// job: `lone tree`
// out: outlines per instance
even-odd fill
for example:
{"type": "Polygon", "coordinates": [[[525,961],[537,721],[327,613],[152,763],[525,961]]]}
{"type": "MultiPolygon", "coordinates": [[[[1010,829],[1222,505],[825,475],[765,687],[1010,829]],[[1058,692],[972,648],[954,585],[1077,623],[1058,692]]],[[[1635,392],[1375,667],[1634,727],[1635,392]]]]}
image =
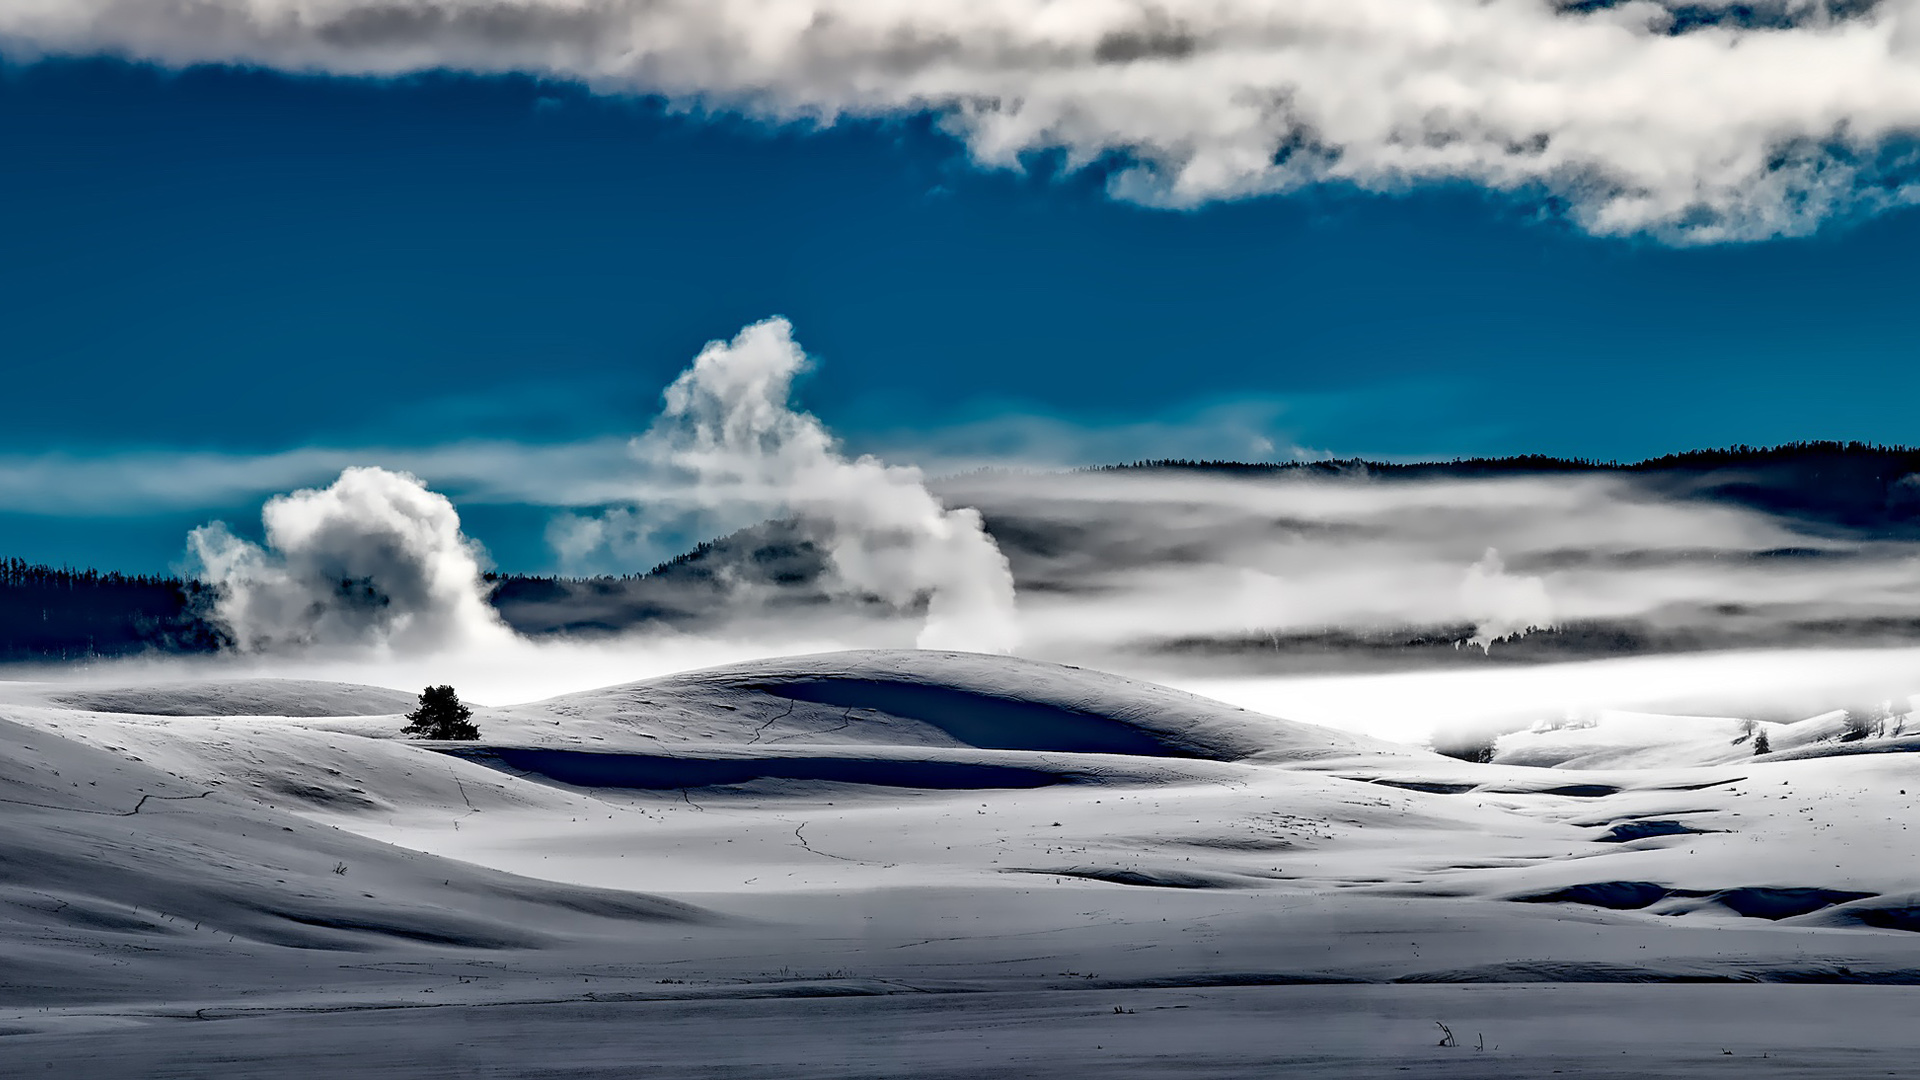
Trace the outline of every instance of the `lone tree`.
{"type": "Polygon", "coordinates": [[[479,735],[477,727],[470,722],[472,710],[460,702],[451,685],[427,686],[419,696],[419,706],[406,716],[409,722],[404,730],[406,734],[422,738],[446,740],[476,740],[479,735]]]}

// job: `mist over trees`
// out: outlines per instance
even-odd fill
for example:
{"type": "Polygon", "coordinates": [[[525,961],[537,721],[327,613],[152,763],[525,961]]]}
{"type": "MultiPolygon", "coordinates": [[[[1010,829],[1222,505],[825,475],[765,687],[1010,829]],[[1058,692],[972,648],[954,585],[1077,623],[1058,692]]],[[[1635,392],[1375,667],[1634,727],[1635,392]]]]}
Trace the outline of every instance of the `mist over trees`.
{"type": "Polygon", "coordinates": [[[1409,463],[1338,459],[1262,463],[1177,459],[1148,459],[1132,463],[1090,467],[1087,472],[1175,471],[1239,476],[1290,475],[1369,478],[1390,481],[1600,473],[1632,477],[1661,493],[1700,500],[1727,502],[1811,522],[1864,530],[1875,536],[1920,537],[1920,482],[1906,482],[1920,473],[1920,448],[1849,441],[1801,441],[1766,447],[1743,445],[1681,452],[1629,463],[1536,454],[1409,463]]]}
{"type": "MultiPolygon", "coordinates": [[[[1399,483],[1439,479],[1607,474],[1627,477],[1659,497],[1724,503],[1764,511],[1795,527],[1868,539],[1920,540],[1920,449],[1851,442],[1805,442],[1765,448],[1742,446],[1680,453],[1628,464],[1536,455],[1408,464],[1352,460],[1266,463],[1164,459],[1090,468],[1085,473],[1156,472],[1399,483]]],[[[773,613],[887,607],[882,598],[838,595],[828,587],[829,555],[798,520],[772,520],[705,542],[642,573],[586,577],[493,573],[484,575],[488,604],[515,633],[532,637],[612,635],[650,626],[694,630],[725,623],[748,605],[773,613]]],[[[151,652],[205,654],[233,644],[212,618],[216,587],[194,580],[49,566],[0,558],[0,662],[59,662],[151,652]]],[[[1780,627],[1718,625],[1705,635],[1699,627],[1588,620],[1505,642],[1489,656],[1468,655],[1455,646],[1471,628],[1441,625],[1375,629],[1331,626],[1307,632],[1259,632],[1240,640],[1217,637],[1162,641],[1155,647],[1196,660],[1245,654],[1292,657],[1298,663],[1525,663],[1577,657],[1765,645],[1780,627]]],[[[982,507],[985,523],[1020,578],[1032,555],[1079,542],[1047,524],[982,507]]],[[[1920,638],[1920,613],[1851,625],[1807,627],[1808,632],[1879,642],[1920,638]]],[[[1765,556],[1792,559],[1807,553],[1784,549],[1765,556]]]]}

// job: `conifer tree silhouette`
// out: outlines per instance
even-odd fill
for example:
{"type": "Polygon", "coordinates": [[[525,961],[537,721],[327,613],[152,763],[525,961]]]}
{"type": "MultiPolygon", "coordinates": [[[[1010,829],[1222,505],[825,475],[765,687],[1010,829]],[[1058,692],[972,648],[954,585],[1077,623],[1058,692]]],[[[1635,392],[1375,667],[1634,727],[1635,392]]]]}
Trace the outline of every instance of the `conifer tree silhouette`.
{"type": "Polygon", "coordinates": [[[407,716],[409,723],[404,730],[406,734],[421,738],[447,740],[475,740],[480,736],[477,727],[470,722],[473,711],[459,701],[454,689],[451,685],[427,686],[419,696],[419,706],[407,716]]]}

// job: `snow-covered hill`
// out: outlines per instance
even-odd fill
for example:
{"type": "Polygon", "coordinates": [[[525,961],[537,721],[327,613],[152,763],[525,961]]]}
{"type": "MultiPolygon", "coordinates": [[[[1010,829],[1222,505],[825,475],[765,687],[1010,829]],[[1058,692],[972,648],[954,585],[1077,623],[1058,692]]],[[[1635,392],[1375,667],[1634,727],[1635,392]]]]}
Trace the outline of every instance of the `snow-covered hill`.
{"type": "Polygon", "coordinates": [[[1226,760],[1259,756],[1292,759],[1408,752],[1394,744],[1268,717],[1187,693],[1110,674],[1004,656],[930,651],[862,650],[734,665],[581,693],[488,713],[489,730],[542,742],[631,739],[752,745],[824,745],[967,746],[990,749],[1226,760]]]}
{"type": "Polygon", "coordinates": [[[737,665],[476,712],[478,743],[424,744],[399,737],[410,693],[280,680],[117,687],[0,683],[0,1074],[41,1075],[85,1050],[98,1075],[255,1075],[299,1061],[299,1075],[632,1075],[821,1076],[972,1075],[1546,1075],[1860,1075],[1866,1049],[1902,1045],[1920,968],[1920,861],[1909,825],[1920,799],[1920,759],[1904,752],[1806,756],[1837,744],[1781,731],[1771,756],[1732,744],[1738,720],[1635,717],[1501,740],[1499,762],[1480,766],[1095,672],[976,654],[870,650],[737,665]],[[1438,1047],[1438,1019],[1461,1045],[1438,1047]]]}

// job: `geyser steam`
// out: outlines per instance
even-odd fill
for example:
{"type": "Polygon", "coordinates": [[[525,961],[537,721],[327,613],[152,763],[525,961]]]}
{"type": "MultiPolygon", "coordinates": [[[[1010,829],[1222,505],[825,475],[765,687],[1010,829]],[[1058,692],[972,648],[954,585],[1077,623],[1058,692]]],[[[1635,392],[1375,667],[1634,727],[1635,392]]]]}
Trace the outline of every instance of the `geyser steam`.
{"type": "Polygon", "coordinates": [[[1494,642],[1516,638],[1536,630],[1547,630],[1555,627],[1551,604],[1543,581],[1539,577],[1514,575],[1508,572],[1498,550],[1488,547],[1481,559],[1468,569],[1460,590],[1461,603],[1467,615],[1475,621],[1474,633],[1467,641],[1486,653],[1494,642]]]}
{"type": "MultiPolygon", "coordinates": [[[[808,364],[786,320],[774,317],[747,327],[729,342],[711,341],[665,392],[665,408],[647,434],[633,441],[634,453],[648,468],[668,476],[670,496],[739,526],[772,517],[794,517],[829,557],[832,589],[845,594],[875,596],[900,609],[925,601],[928,614],[916,643],[923,647],[1009,652],[1017,642],[1013,579],[1008,563],[973,508],[948,508],[929,492],[919,469],[888,464],[868,455],[850,459],[819,419],[790,405],[793,380],[808,364]]],[[[610,534],[632,527],[635,512],[616,510],[604,518],[575,520],[560,541],[564,551],[606,543],[610,534]]]]}
{"type": "Polygon", "coordinates": [[[309,646],[385,646],[401,652],[419,653],[505,640],[511,634],[487,602],[481,580],[481,548],[461,532],[459,516],[447,498],[427,489],[415,476],[374,467],[352,467],[327,488],[301,490],[271,499],[264,507],[265,548],[239,538],[220,522],[194,529],[187,540],[199,577],[217,587],[214,618],[244,652],[309,646]]]}

